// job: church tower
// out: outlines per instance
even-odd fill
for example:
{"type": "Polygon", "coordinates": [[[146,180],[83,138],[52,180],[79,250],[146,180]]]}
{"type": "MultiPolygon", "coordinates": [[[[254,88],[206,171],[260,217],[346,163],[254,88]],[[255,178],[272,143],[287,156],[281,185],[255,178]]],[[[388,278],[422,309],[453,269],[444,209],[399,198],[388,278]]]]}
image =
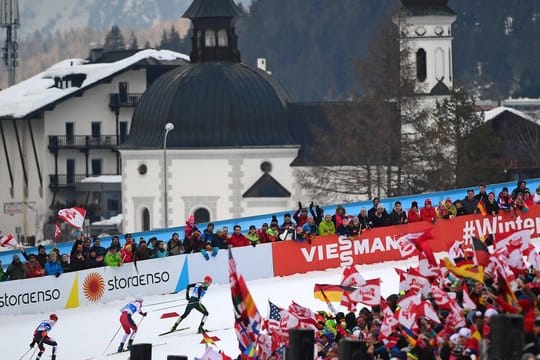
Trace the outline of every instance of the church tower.
{"type": "Polygon", "coordinates": [[[456,18],[455,12],[447,6],[448,0],[401,0],[403,6],[393,20],[399,28],[402,44],[408,48],[410,58],[411,72],[416,82],[416,92],[420,95],[442,96],[448,95],[453,86],[452,35],[452,25],[456,18]]]}

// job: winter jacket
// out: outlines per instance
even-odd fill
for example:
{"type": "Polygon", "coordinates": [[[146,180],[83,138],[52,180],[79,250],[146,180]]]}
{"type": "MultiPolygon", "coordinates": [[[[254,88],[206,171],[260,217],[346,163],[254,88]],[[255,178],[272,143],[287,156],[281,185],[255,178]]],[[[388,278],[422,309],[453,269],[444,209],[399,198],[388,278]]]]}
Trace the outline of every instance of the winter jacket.
{"type": "Polygon", "coordinates": [[[307,211],[300,211],[303,209],[299,209],[295,211],[293,215],[293,218],[296,222],[297,226],[303,226],[307,221],[307,216],[308,218],[307,211]]]}
{"type": "Polygon", "coordinates": [[[420,218],[422,221],[433,222],[437,219],[437,216],[435,208],[432,206],[431,206],[428,208],[424,206],[424,207],[421,208],[420,213],[420,218]]]}
{"type": "Polygon", "coordinates": [[[473,197],[470,201],[468,197],[465,197],[462,201],[462,203],[465,214],[474,214],[476,211],[478,204],[478,200],[477,200],[473,197]]]}
{"type": "Polygon", "coordinates": [[[488,214],[493,215],[493,214],[497,215],[499,211],[499,206],[495,200],[491,204],[489,200],[485,201],[487,202],[484,202],[486,210],[488,214]]]}
{"type": "Polygon", "coordinates": [[[12,262],[8,267],[6,273],[9,279],[9,280],[13,280],[22,279],[26,278],[26,271],[24,266],[22,262],[18,261],[20,262],[12,262]]]}
{"type": "Polygon", "coordinates": [[[242,234],[238,234],[234,233],[231,236],[230,240],[229,238],[229,244],[233,246],[231,247],[236,247],[249,246],[250,244],[249,240],[242,234]]]}
{"type": "Polygon", "coordinates": [[[181,254],[185,252],[185,250],[180,240],[172,239],[170,239],[167,244],[167,249],[168,253],[172,256],[181,254]]]}
{"type": "Polygon", "coordinates": [[[45,275],[45,271],[37,261],[33,264],[29,261],[28,261],[24,263],[25,268],[27,277],[28,278],[40,277],[45,275]]]}
{"type": "Polygon", "coordinates": [[[407,215],[405,211],[403,210],[402,210],[399,212],[394,208],[390,214],[390,220],[392,225],[406,224],[408,222],[407,219],[407,215]]]}
{"type": "Polygon", "coordinates": [[[411,208],[408,212],[408,222],[411,223],[422,221],[419,213],[418,210],[414,209],[411,208]]]}
{"type": "Polygon", "coordinates": [[[260,243],[258,234],[256,233],[248,233],[246,236],[246,237],[249,241],[251,245],[255,244],[259,244],[260,243]]]}
{"type": "Polygon", "coordinates": [[[122,259],[119,253],[118,252],[112,253],[113,252],[109,252],[105,255],[104,262],[105,266],[121,266],[122,264],[122,259]]]}
{"type": "Polygon", "coordinates": [[[154,252],[152,256],[152,258],[162,258],[168,256],[166,249],[162,249],[158,247],[154,252]]]}
{"type": "Polygon", "coordinates": [[[334,222],[332,221],[323,220],[319,225],[319,235],[324,236],[328,235],[332,235],[336,233],[336,230],[334,222]]]}
{"type": "Polygon", "coordinates": [[[267,243],[275,241],[275,238],[269,236],[267,231],[265,231],[262,229],[258,229],[257,232],[257,234],[259,238],[260,243],[267,243]]]}
{"type": "Polygon", "coordinates": [[[306,233],[313,235],[313,236],[318,235],[318,228],[316,224],[315,223],[311,224],[308,222],[306,222],[303,226],[303,231],[306,233]]]}
{"type": "Polygon", "coordinates": [[[48,261],[45,265],[45,271],[46,275],[55,275],[55,276],[63,273],[63,270],[61,264],[56,261],[48,261]]]}

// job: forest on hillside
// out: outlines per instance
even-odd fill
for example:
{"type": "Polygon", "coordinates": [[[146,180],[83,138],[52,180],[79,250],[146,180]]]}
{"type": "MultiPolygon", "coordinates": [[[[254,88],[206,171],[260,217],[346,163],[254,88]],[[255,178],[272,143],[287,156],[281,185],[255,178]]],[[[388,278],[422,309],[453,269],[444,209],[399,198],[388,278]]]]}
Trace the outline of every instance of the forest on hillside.
{"type": "MultiPolygon", "coordinates": [[[[398,0],[264,0],[254,0],[247,11],[248,15],[238,20],[237,29],[243,62],[254,66],[258,57],[266,57],[269,69],[287,90],[293,101],[310,101],[347,99],[364,91],[357,75],[357,64],[366,54],[366,50],[376,39],[377,35],[401,4],[398,0]]],[[[449,5],[458,14],[454,27],[454,73],[457,82],[474,88],[478,97],[495,100],[510,97],[540,97],[540,43],[537,39],[540,32],[540,1],[500,0],[478,1],[450,0],[449,5]]],[[[85,29],[61,33],[49,34],[37,33],[19,41],[20,63],[17,77],[19,81],[35,74],[62,59],[73,57],[86,57],[91,46],[104,41],[106,33],[85,29]]],[[[133,33],[139,46],[166,47],[189,52],[189,41],[170,41],[169,37],[177,33],[182,37],[187,33],[188,25],[185,21],[175,21],[133,33]]],[[[0,87],[6,87],[6,73],[2,64],[0,75],[0,87]]],[[[128,43],[132,29],[122,28],[123,35],[128,43]]]]}

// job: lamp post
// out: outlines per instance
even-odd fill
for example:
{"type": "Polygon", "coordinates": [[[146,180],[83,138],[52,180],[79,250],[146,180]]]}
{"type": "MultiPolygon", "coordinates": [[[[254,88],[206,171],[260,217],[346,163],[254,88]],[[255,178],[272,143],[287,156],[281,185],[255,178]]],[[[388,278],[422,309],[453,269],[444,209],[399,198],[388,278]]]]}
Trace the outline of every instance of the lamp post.
{"type": "Polygon", "coordinates": [[[169,132],[174,129],[174,125],[171,123],[166,123],[165,128],[164,140],[163,147],[163,167],[164,171],[163,182],[163,193],[164,215],[164,224],[163,228],[167,228],[168,224],[168,196],[167,185],[168,187],[167,180],[168,175],[167,168],[167,154],[166,150],[167,144],[167,136],[169,132]]]}

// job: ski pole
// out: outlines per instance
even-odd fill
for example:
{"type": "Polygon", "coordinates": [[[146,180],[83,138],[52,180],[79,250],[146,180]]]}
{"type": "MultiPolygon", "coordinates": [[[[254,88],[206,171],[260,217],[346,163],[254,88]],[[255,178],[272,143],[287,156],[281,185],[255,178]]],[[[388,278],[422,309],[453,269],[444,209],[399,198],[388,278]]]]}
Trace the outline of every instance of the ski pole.
{"type": "Polygon", "coordinates": [[[26,356],[30,351],[35,350],[33,347],[30,348],[18,359],[21,360],[26,357],[26,356]]]}
{"type": "Polygon", "coordinates": [[[159,311],[168,309],[177,307],[186,306],[195,302],[188,302],[188,303],[176,305],[165,307],[156,309],[148,310],[151,312],[159,311]]]}
{"type": "Polygon", "coordinates": [[[119,326],[117,330],[114,334],[110,341],[109,342],[104,350],[102,355],[105,355],[106,352],[113,341],[117,335],[120,330],[122,326],[119,326]]]}
{"type": "Polygon", "coordinates": [[[35,354],[36,354],[36,352],[39,348],[43,340],[43,338],[42,336],[40,340],[37,344],[37,347],[35,347],[33,352],[32,353],[30,357],[30,360],[32,360],[33,359],[35,354]]]}
{"type": "Polygon", "coordinates": [[[163,304],[170,303],[178,301],[186,301],[183,299],[176,299],[172,300],[165,301],[154,303],[148,304],[144,304],[145,307],[159,305],[163,304]]]}

